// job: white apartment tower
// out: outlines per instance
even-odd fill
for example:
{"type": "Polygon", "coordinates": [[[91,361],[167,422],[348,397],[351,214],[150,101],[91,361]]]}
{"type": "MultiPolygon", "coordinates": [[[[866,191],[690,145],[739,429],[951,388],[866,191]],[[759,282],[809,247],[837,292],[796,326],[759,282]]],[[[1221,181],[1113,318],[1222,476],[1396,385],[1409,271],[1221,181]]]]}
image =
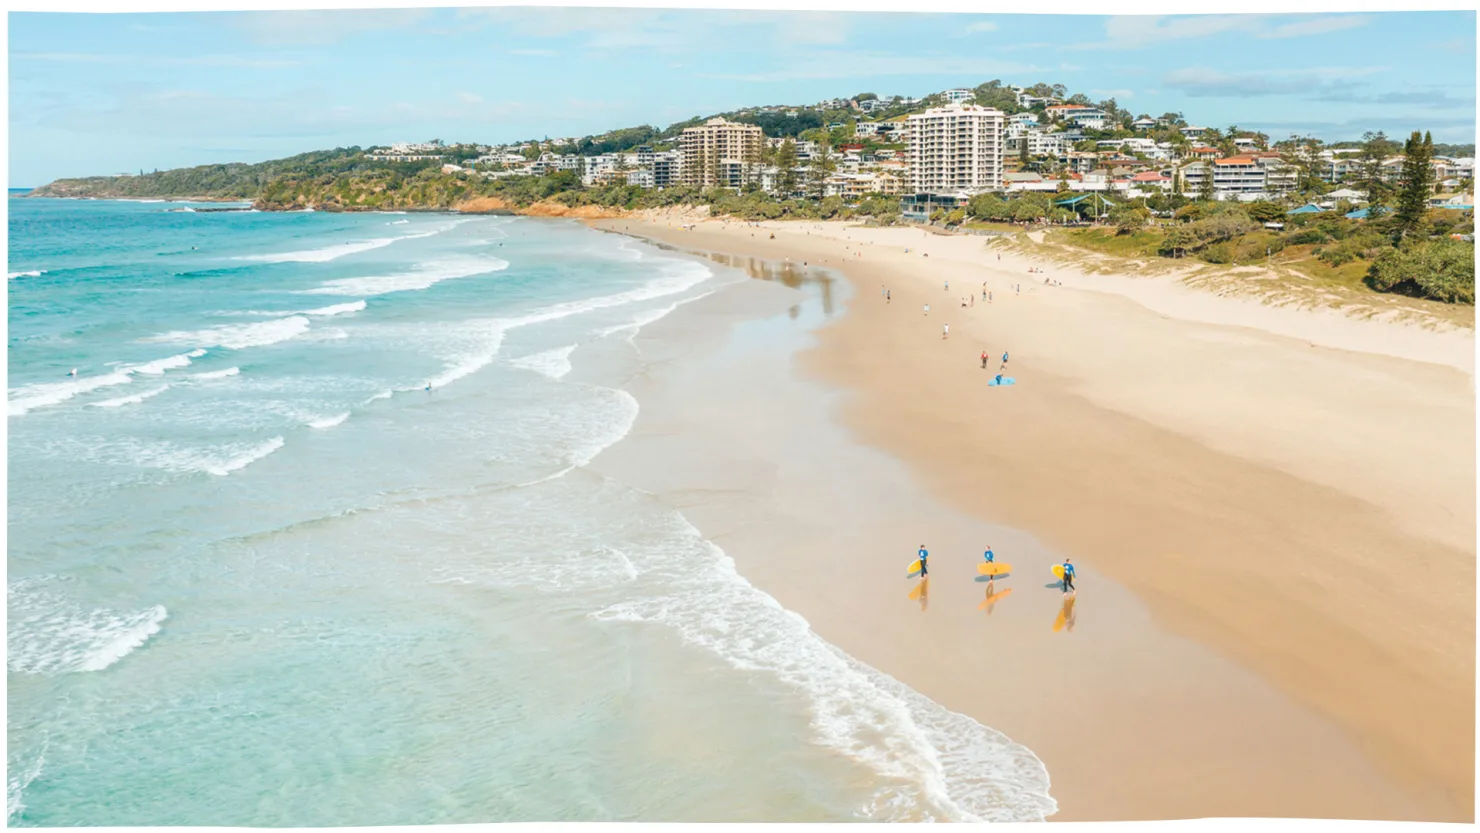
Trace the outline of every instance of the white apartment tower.
{"type": "Polygon", "coordinates": [[[716,117],[699,126],[686,128],[681,135],[680,147],[681,155],[680,176],[684,184],[704,187],[715,186],[737,188],[759,177],[761,150],[765,143],[764,132],[760,126],[733,122],[716,117]]]}
{"type": "Polygon", "coordinates": [[[1005,114],[998,110],[969,104],[953,104],[908,116],[910,187],[915,194],[936,194],[996,190],[1004,187],[1003,161],[1005,114]]]}

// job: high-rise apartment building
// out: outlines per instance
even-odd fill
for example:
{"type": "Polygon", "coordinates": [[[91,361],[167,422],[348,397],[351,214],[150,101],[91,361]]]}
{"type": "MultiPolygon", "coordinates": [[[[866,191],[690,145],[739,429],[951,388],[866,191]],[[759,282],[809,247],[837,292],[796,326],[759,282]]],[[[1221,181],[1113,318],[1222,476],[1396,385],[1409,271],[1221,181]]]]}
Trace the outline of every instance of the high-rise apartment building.
{"type": "Polygon", "coordinates": [[[765,138],[761,126],[732,122],[716,117],[699,126],[687,128],[682,133],[680,147],[682,158],[680,175],[684,184],[705,187],[715,186],[737,188],[758,179],[761,167],[760,160],[765,138]]]}
{"type": "Polygon", "coordinates": [[[995,190],[1004,188],[1003,164],[1005,116],[1000,110],[967,104],[954,104],[907,116],[911,190],[917,194],[938,194],[995,190]]]}

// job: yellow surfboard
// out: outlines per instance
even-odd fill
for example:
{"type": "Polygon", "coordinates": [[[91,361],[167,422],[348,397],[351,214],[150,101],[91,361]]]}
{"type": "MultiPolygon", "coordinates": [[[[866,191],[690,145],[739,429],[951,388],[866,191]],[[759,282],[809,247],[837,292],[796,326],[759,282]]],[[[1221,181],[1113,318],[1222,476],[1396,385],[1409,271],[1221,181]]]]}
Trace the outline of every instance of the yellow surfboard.
{"type": "Polygon", "coordinates": [[[1011,565],[1006,563],[996,562],[983,562],[978,565],[978,570],[981,575],[992,576],[1004,575],[1011,572],[1011,565]]]}
{"type": "Polygon", "coordinates": [[[1051,569],[1053,575],[1062,582],[1064,576],[1064,570],[1062,565],[1053,565],[1051,569]]]}
{"type": "Polygon", "coordinates": [[[1004,590],[987,596],[982,603],[979,604],[978,610],[988,609],[997,602],[1012,592],[1012,588],[1008,588],[1004,590]]]}
{"type": "Polygon", "coordinates": [[[921,571],[921,561],[918,558],[910,563],[907,569],[907,576],[913,576],[921,571]]]}
{"type": "Polygon", "coordinates": [[[916,600],[920,599],[922,595],[928,593],[928,577],[922,579],[919,583],[910,593],[908,598],[912,600],[916,600]]]}

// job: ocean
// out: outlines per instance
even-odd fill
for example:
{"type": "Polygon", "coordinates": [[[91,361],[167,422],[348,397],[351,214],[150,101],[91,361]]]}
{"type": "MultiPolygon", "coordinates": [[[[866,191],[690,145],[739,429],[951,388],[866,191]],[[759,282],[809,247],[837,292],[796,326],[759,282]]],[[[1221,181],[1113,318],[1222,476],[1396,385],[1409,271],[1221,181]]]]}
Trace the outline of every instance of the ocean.
{"type": "Polygon", "coordinates": [[[532,821],[659,821],[1040,820],[1053,809],[1046,771],[1028,749],[845,655],[737,573],[730,558],[670,505],[586,465],[628,433],[641,405],[622,386],[645,369],[635,334],[688,302],[750,278],[741,271],[565,221],[428,214],[259,213],[191,203],[10,199],[9,228],[8,822],[13,826],[180,825],[313,826],[532,821]]]}

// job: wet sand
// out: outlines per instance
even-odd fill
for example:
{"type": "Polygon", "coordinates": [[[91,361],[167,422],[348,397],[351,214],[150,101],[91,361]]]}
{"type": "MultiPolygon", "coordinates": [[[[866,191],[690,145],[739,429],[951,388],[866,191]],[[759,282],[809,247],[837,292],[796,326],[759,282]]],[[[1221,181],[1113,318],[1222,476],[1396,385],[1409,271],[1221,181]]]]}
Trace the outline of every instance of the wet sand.
{"type": "Polygon", "coordinates": [[[813,342],[770,362],[755,360],[766,340],[738,350],[717,336],[761,315],[754,291],[769,292],[783,325],[797,290],[755,281],[701,300],[644,330],[637,343],[676,351],[632,391],[644,406],[632,436],[597,462],[637,470],[735,558],[741,573],[805,618],[833,645],[1029,746],[1047,763],[1063,820],[1149,819],[1224,815],[1469,821],[1473,811],[1474,549],[1474,397],[1461,364],[1413,361],[1414,349],[1445,359],[1448,346],[1401,334],[1410,358],[1325,346],[1275,333],[1255,316],[1243,327],[1178,317],[1101,288],[1030,285],[1024,262],[987,253],[980,238],[923,239],[925,250],[848,238],[861,230],[763,228],[707,223],[692,231],[619,219],[594,225],[698,249],[836,266],[853,286],[846,313],[830,316],[813,342]],[[1081,567],[1081,587],[1069,626],[1053,631],[1064,597],[1049,584],[1048,566],[1067,554],[1081,567]],[[986,542],[1016,571],[992,589],[1013,591],[986,611],[973,568],[986,542]],[[932,581],[923,611],[902,568],[920,542],[932,549],[932,581]],[[977,355],[1011,349],[1012,388],[987,388],[977,355]],[[994,302],[961,309],[958,298],[986,280],[994,302]]]}

